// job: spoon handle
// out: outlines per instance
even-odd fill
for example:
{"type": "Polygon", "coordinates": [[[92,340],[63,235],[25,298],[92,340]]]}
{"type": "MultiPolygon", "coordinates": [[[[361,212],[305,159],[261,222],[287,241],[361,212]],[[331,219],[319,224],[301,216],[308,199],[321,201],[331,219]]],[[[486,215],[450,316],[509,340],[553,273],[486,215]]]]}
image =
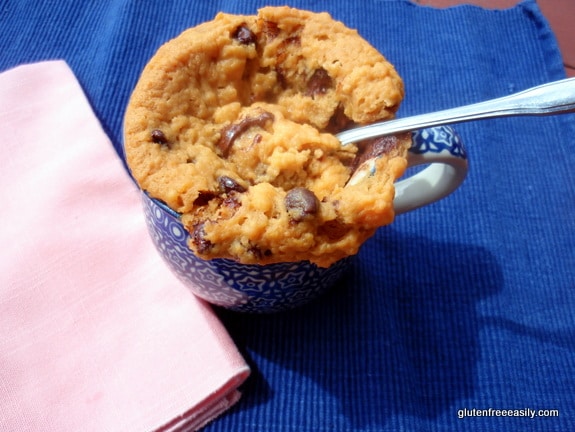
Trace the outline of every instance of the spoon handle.
{"type": "Polygon", "coordinates": [[[371,138],[436,126],[487,118],[527,115],[545,115],[575,111],[575,78],[568,78],[537,86],[511,95],[473,104],[405,118],[375,123],[371,125],[348,130],[340,133],[336,136],[343,145],[371,138]]]}

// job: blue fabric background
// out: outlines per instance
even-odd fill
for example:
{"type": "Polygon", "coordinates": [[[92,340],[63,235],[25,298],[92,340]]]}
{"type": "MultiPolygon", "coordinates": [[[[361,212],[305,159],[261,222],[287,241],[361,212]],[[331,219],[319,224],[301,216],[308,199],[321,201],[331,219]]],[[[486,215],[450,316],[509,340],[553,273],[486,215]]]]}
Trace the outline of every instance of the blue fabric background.
{"type": "MultiPolygon", "coordinates": [[[[469,177],[459,190],[438,204],[398,217],[394,225],[382,229],[363,247],[350,274],[321,300],[292,312],[261,317],[217,311],[253,369],[240,404],[205,430],[212,431],[505,431],[575,431],[575,123],[572,115],[540,118],[508,118],[456,126],[468,148],[471,166],[469,177]],[[458,417],[458,409],[559,409],[559,418],[458,417]]],[[[359,32],[393,62],[405,81],[407,94],[399,115],[404,116],[497,97],[564,76],[556,41],[534,0],[504,11],[487,11],[470,5],[437,11],[400,0],[376,1],[292,1],[291,5],[318,11],[325,10],[359,32]]],[[[100,2],[0,0],[0,71],[22,63],[58,58],[65,59],[75,72],[102,124],[119,150],[124,107],[141,69],[159,45],[186,28],[213,17],[218,10],[250,14],[265,3],[257,0],[186,1],[142,1],[112,0],[100,2]]]]}

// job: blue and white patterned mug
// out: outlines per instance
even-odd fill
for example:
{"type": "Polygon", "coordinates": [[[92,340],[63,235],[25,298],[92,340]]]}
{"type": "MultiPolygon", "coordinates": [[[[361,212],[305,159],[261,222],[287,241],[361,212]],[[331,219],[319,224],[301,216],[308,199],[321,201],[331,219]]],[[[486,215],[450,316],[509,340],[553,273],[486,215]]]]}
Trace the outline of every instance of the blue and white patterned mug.
{"type": "MultiPolygon", "coordinates": [[[[161,202],[142,193],[146,222],[153,242],[166,263],[177,276],[194,294],[212,304],[242,312],[275,312],[290,309],[304,304],[314,299],[335,284],[349,266],[350,258],[342,259],[326,269],[306,261],[260,265],[248,265],[225,259],[204,260],[196,257],[187,245],[189,236],[177,213],[161,202]]],[[[395,186],[396,192],[394,203],[396,214],[407,212],[439,200],[454,191],[465,179],[468,168],[467,156],[460,138],[451,127],[443,126],[414,132],[412,136],[412,145],[408,154],[408,166],[430,164],[427,168],[410,177],[398,181],[395,186]]],[[[367,176],[372,168],[367,165],[367,176]]]]}

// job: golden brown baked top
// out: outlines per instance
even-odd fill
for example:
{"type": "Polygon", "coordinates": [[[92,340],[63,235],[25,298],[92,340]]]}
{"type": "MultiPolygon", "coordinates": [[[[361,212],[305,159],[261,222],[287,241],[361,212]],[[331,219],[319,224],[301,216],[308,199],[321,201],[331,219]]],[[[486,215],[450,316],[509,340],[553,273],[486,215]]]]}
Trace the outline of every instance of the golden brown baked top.
{"type": "Polygon", "coordinates": [[[248,263],[262,263],[309,260],[323,267],[357,252],[362,243],[379,227],[393,221],[394,180],[406,169],[405,153],[411,142],[406,136],[386,140],[378,157],[376,173],[357,184],[345,186],[361,159],[356,145],[341,146],[333,133],[356,124],[364,124],[393,117],[403,97],[403,84],[393,66],[355,31],[334,20],[326,13],[314,13],[286,7],[265,7],[252,17],[219,13],[215,19],[187,30],[161,47],[146,66],[135,88],[126,111],[124,128],[127,162],[141,188],[182,214],[182,221],[191,234],[190,246],[199,257],[207,258],[225,257],[248,263]]]}

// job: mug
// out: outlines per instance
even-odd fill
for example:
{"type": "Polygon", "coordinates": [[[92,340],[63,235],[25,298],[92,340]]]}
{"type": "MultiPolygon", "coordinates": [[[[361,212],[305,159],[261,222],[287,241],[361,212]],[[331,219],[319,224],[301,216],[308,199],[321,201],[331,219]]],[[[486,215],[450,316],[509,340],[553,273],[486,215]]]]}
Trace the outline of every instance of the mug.
{"type": "MultiPolygon", "coordinates": [[[[314,300],[336,283],[349,266],[352,256],[338,261],[325,269],[307,261],[254,265],[243,264],[227,259],[206,260],[196,257],[188,246],[189,235],[180,220],[180,215],[162,202],[149,196],[143,191],[142,200],[147,227],[155,246],[165,262],[181,281],[197,296],[214,305],[237,311],[263,313],[276,312],[294,308],[314,300]]],[[[450,194],[464,181],[468,170],[468,161],[465,149],[459,135],[450,126],[441,126],[412,132],[412,145],[408,152],[408,167],[430,165],[413,175],[396,182],[394,205],[396,216],[432,203],[450,194]]]]}

